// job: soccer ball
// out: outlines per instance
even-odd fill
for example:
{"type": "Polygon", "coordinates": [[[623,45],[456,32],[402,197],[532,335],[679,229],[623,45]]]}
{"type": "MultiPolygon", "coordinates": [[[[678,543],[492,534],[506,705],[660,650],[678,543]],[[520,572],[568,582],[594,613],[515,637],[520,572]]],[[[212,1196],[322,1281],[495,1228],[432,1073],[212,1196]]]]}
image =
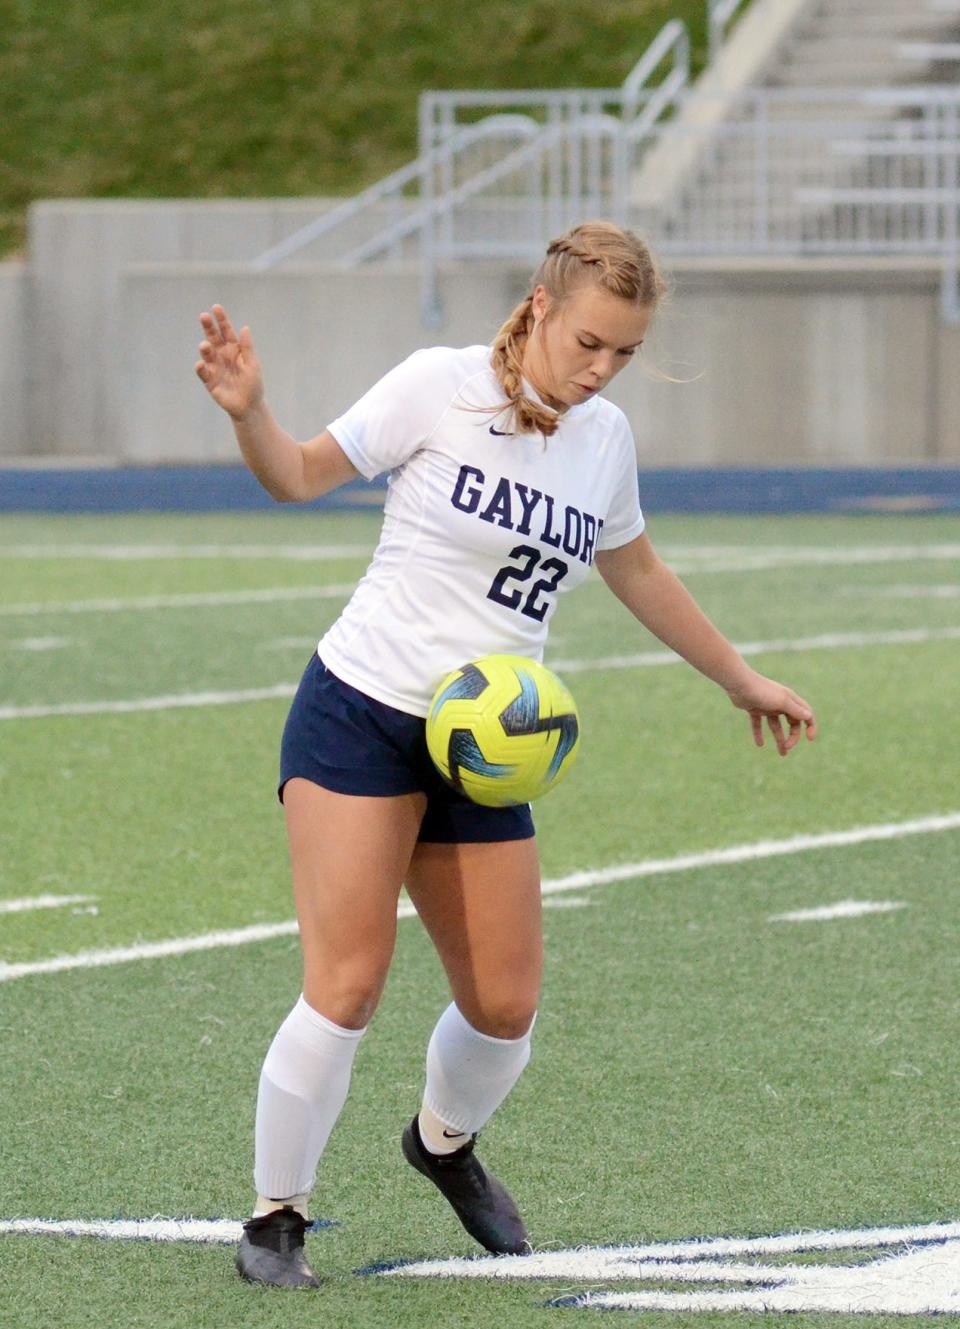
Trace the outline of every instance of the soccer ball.
{"type": "Polygon", "coordinates": [[[527,803],[551,790],[571,768],[579,747],[579,714],[572,695],[555,674],[532,658],[495,653],[466,664],[444,677],[433,698],[426,722],[426,740],[431,757],[445,781],[474,801],[492,808],[527,803]]]}

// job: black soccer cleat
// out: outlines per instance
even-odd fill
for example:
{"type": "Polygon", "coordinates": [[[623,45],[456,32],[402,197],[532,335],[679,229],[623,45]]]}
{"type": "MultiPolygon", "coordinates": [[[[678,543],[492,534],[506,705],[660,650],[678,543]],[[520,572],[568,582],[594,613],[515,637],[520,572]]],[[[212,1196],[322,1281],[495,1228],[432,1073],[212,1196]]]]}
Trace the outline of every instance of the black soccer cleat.
{"type": "Polygon", "coordinates": [[[262,1216],[253,1218],[243,1224],[243,1234],[236,1256],[236,1266],[240,1276],[251,1282],[276,1286],[319,1287],[320,1282],[311,1269],[304,1254],[304,1234],[311,1224],[289,1205],[262,1216]]]}
{"type": "Polygon", "coordinates": [[[414,1118],[402,1134],[402,1150],[408,1162],[435,1184],[452,1206],[466,1231],[492,1254],[529,1254],[532,1250],[523,1221],[511,1196],[499,1180],[487,1172],[474,1155],[475,1135],[465,1145],[448,1155],[433,1155],[423,1145],[419,1130],[418,1117],[414,1118]]]}

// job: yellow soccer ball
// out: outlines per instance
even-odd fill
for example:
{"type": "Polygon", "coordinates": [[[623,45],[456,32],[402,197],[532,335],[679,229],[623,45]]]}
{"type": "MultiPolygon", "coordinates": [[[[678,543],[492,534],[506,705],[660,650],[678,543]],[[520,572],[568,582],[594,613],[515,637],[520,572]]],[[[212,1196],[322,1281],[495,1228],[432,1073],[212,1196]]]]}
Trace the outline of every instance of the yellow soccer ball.
{"type": "Polygon", "coordinates": [[[571,693],[555,674],[544,665],[524,656],[492,654],[468,663],[446,675],[435,692],[426,721],[426,739],[432,759],[446,782],[477,803],[494,808],[526,803],[545,794],[558,783],[572,766],[579,748],[579,713],[571,693]]]}

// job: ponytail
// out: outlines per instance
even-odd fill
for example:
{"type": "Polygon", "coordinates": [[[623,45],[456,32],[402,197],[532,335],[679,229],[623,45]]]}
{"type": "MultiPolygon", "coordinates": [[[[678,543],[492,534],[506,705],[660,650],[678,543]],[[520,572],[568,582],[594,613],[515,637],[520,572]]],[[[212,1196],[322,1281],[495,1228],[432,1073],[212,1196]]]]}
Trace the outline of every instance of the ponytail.
{"type": "Polygon", "coordinates": [[[645,242],[634,233],[607,222],[586,222],[550,243],[546,257],[532,278],[528,295],[516,306],[498,332],[492,346],[492,366],[512,412],[513,431],[519,433],[541,433],[548,438],[556,432],[560,418],[558,413],[525,395],[522,368],[526,345],[535,325],[532,306],[535,289],[542,285],[551,296],[552,308],[560,304],[577,289],[591,282],[641,308],[654,309],[668,289],[645,242]]]}
{"type": "Polygon", "coordinates": [[[495,374],[512,407],[512,420],[514,433],[541,433],[548,438],[556,431],[559,420],[557,413],[544,405],[534,401],[525,395],[522,368],[524,351],[535,322],[532,310],[533,296],[532,290],[514,309],[499,331],[493,343],[491,359],[495,374]]]}

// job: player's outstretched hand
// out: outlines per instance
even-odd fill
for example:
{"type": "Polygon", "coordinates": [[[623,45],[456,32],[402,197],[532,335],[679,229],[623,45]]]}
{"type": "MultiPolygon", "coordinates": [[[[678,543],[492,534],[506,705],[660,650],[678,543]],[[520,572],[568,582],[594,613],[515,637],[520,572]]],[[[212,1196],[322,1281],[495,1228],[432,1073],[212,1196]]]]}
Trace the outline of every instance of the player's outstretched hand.
{"type": "Polygon", "coordinates": [[[790,689],[751,670],[749,677],[737,687],[727,690],[733,705],[749,713],[754,741],[757,746],[764,746],[763,723],[765,719],[780,756],[786,756],[799,741],[804,728],[809,742],[815,738],[817,726],[814,712],[806,701],[790,689]]]}
{"type": "Polygon", "coordinates": [[[255,352],[249,328],[243,327],[238,336],[222,305],[214,304],[211,311],[200,314],[200,322],[206,338],[199,345],[200,358],[195,367],[195,371],[215,401],[234,418],[241,418],[263,400],[264,391],[261,367],[255,352]]]}

